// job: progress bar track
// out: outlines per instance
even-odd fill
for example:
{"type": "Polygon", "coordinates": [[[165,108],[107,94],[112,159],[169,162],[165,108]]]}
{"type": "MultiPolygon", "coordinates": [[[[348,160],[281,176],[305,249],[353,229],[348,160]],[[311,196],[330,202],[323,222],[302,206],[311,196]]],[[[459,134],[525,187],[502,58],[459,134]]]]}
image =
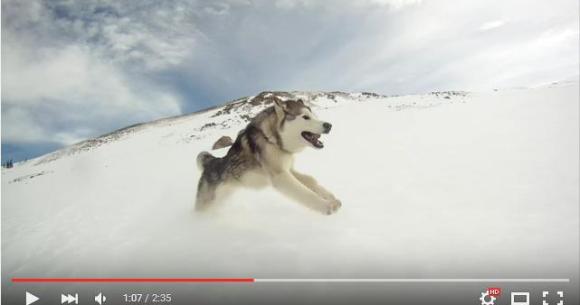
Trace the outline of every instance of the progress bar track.
{"type": "Polygon", "coordinates": [[[570,279],[560,278],[549,278],[545,279],[533,278],[498,278],[494,279],[460,278],[451,279],[445,278],[398,279],[390,278],[12,278],[12,283],[570,283],[570,279]]]}

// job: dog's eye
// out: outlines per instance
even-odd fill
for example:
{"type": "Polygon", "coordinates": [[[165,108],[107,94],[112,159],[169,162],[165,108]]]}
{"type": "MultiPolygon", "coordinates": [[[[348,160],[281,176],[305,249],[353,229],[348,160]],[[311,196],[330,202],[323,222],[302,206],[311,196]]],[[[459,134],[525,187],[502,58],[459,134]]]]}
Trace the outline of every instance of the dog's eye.
{"type": "Polygon", "coordinates": [[[308,115],[304,115],[303,118],[306,120],[310,120],[310,117],[308,115]]]}

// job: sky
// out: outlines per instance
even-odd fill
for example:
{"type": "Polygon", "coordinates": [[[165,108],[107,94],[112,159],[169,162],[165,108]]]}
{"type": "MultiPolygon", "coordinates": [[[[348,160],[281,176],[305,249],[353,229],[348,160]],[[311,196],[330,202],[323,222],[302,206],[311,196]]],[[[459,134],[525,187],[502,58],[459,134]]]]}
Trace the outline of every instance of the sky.
{"type": "Polygon", "coordinates": [[[169,1],[147,0],[82,1],[2,0],[1,41],[1,94],[2,160],[24,160],[136,123],[192,112],[266,90],[364,91],[385,94],[411,94],[445,90],[485,91],[496,88],[531,87],[562,80],[577,80],[579,73],[579,6],[577,0],[475,0],[467,1],[445,0],[285,0],[169,1]]]}

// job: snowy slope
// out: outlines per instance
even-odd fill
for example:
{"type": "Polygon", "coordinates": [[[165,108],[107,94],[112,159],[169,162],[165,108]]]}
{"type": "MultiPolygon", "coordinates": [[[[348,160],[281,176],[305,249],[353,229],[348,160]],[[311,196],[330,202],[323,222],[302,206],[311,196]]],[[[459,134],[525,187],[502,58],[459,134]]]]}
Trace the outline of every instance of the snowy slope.
{"type": "Polygon", "coordinates": [[[2,256],[3,277],[28,276],[242,276],[265,277],[469,277],[562,276],[578,268],[578,82],[528,89],[510,89],[481,93],[449,92],[400,97],[369,94],[323,93],[275,93],[309,98],[319,116],[333,124],[333,133],[324,136],[324,150],[308,150],[297,156],[297,168],[316,177],[342,200],[343,208],[335,215],[322,217],[272,191],[241,191],[213,213],[201,215],[191,213],[199,174],[194,157],[224,134],[234,138],[249,117],[265,107],[264,94],[196,114],[162,120],[125,129],[28,162],[2,172],[2,256]]]}

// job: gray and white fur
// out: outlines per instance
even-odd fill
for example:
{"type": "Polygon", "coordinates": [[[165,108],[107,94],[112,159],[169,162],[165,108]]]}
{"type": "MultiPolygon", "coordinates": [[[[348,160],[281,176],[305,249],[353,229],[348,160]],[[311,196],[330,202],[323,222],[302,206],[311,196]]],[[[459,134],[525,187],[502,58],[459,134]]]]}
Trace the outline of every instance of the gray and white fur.
{"type": "Polygon", "coordinates": [[[198,167],[203,171],[199,180],[195,207],[197,211],[205,210],[214,205],[216,201],[222,200],[238,187],[262,188],[270,185],[289,198],[311,209],[327,215],[334,213],[341,207],[341,202],[330,192],[320,185],[313,177],[297,172],[293,167],[294,155],[309,146],[317,148],[323,148],[323,144],[319,139],[321,134],[329,133],[332,127],[330,123],[318,120],[309,107],[301,100],[293,100],[283,101],[274,97],[274,106],[268,108],[259,113],[245,128],[239,132],[237,138],[224,157],[218,159],[207,152],[201,152],[197,158],[198,167]]]}

